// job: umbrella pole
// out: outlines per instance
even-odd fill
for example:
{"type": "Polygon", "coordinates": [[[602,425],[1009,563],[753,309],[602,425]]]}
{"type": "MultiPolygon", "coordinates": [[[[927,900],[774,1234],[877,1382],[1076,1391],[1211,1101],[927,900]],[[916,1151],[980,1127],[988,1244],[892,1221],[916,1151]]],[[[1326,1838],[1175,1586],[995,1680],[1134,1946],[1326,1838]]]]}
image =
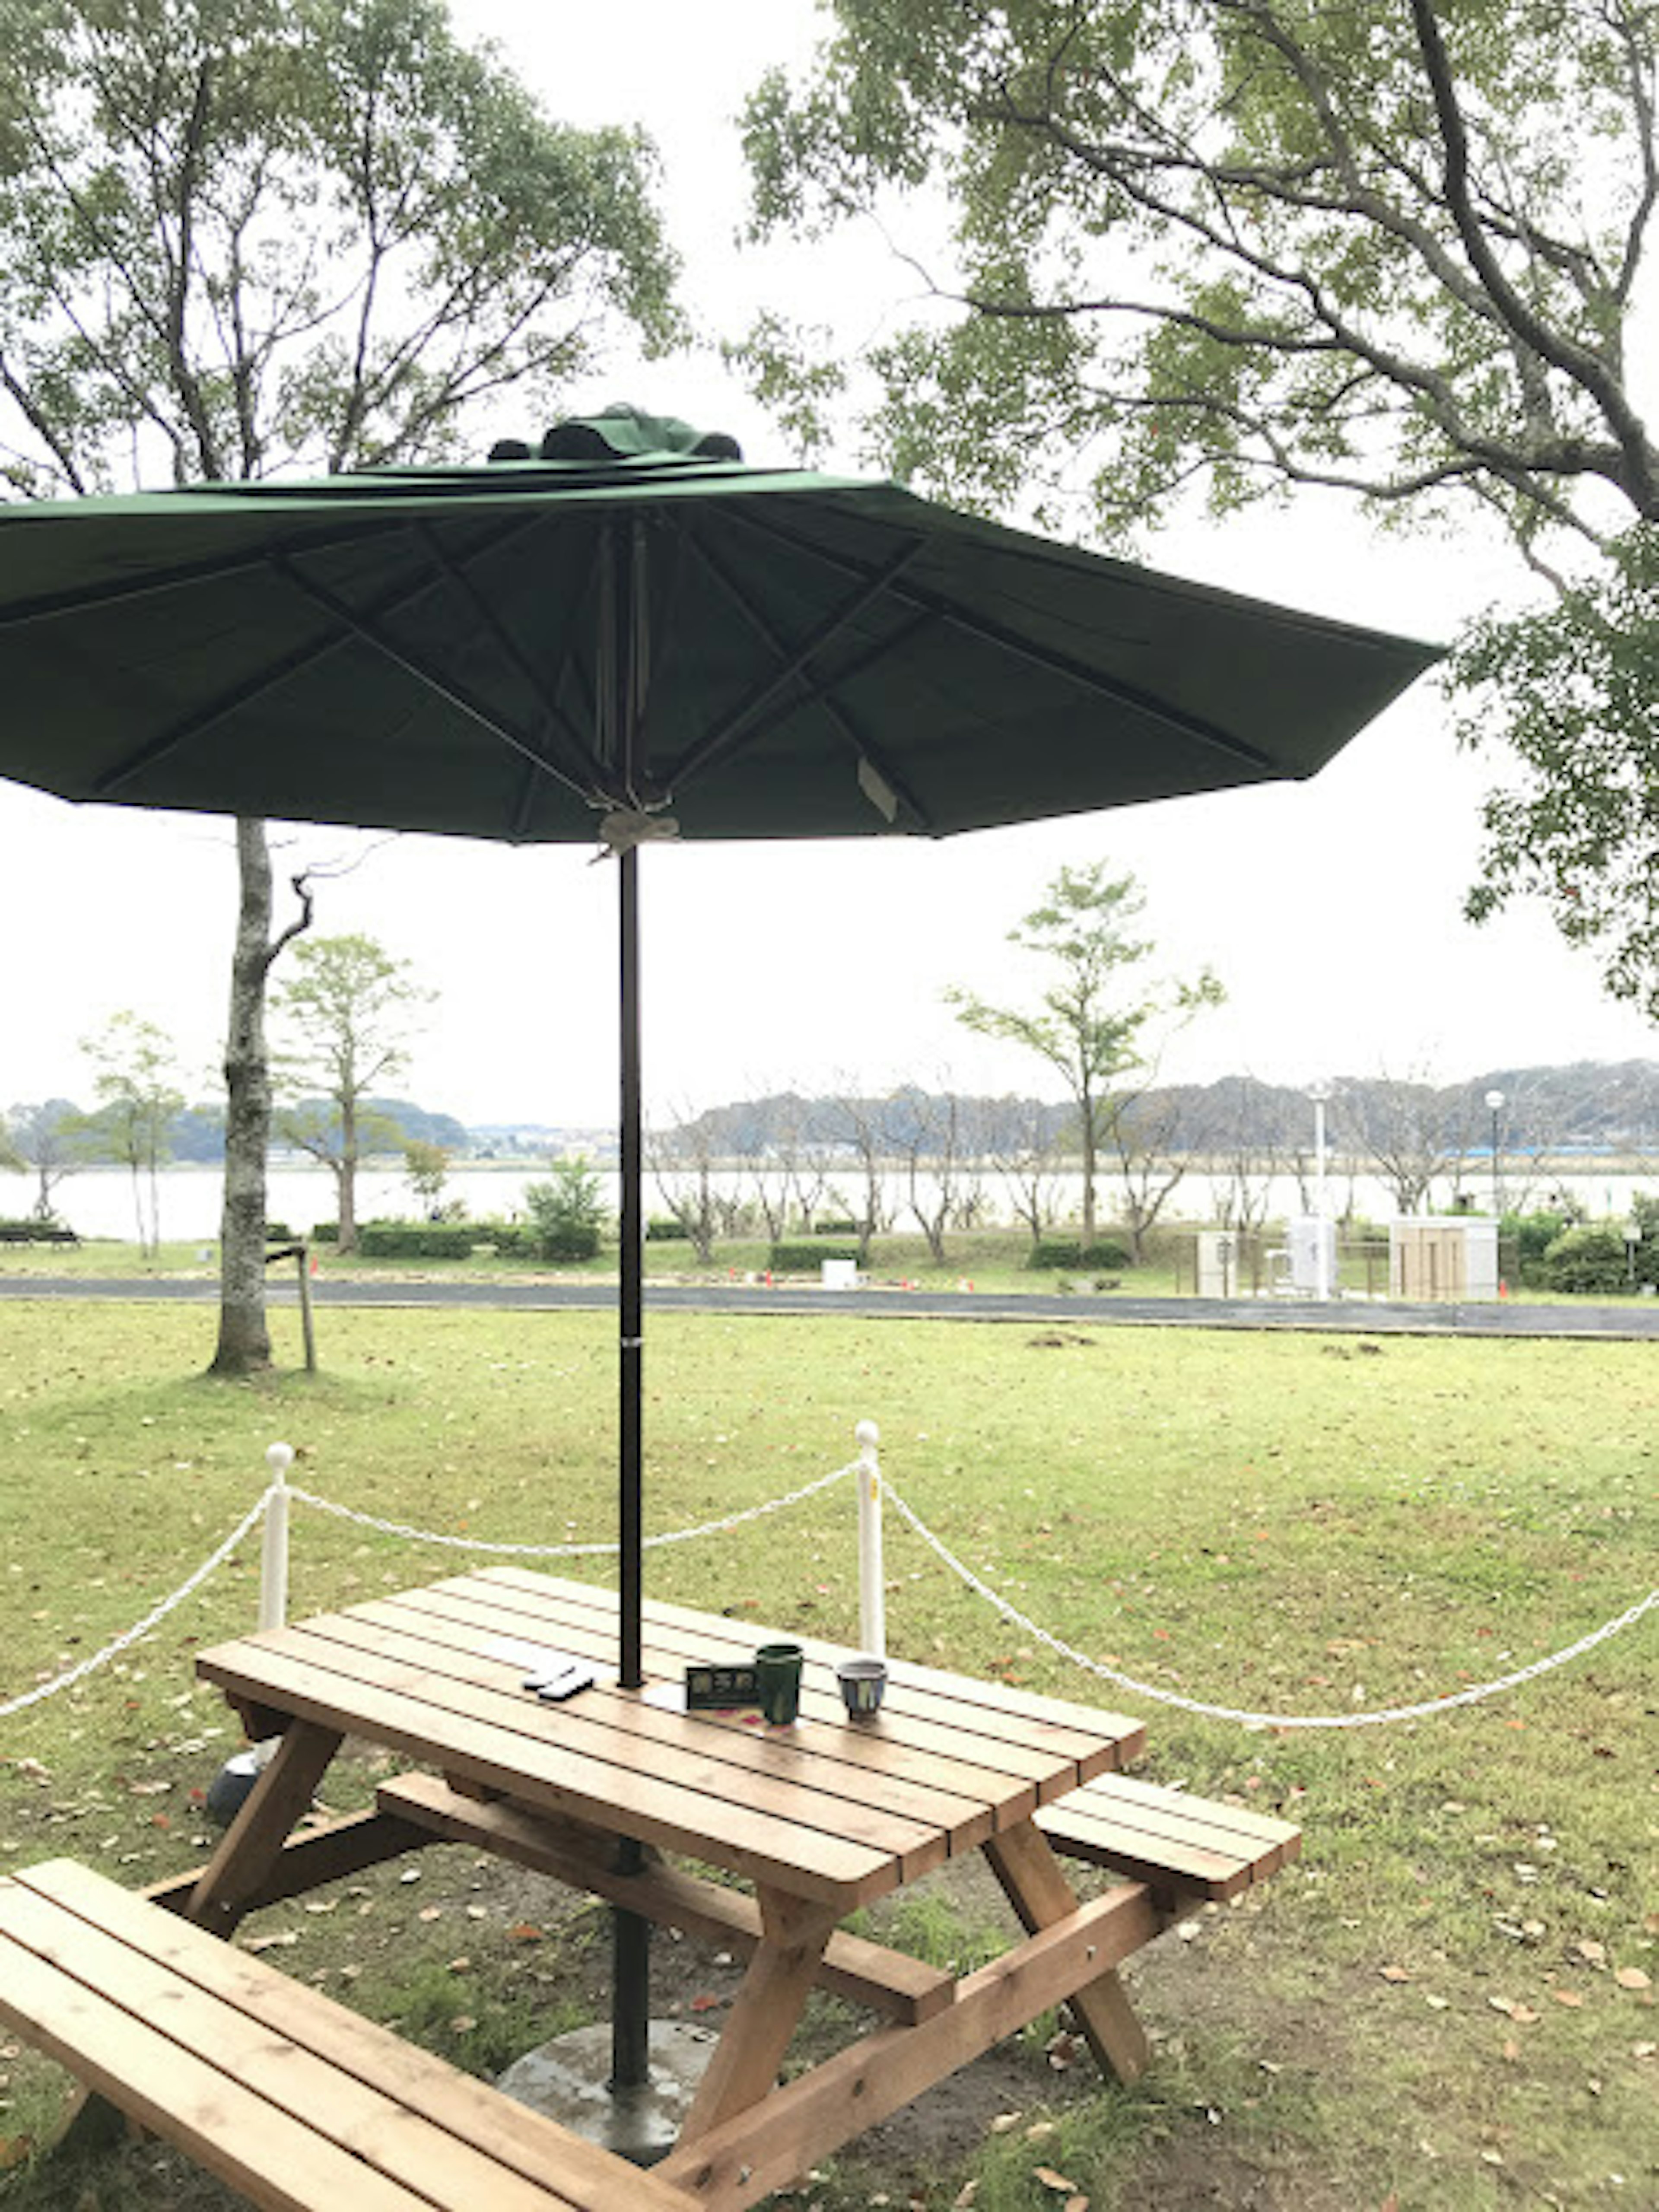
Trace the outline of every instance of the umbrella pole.
{"type": "MultiPolygon", "coordinates": [[[[620,1680],[624,1688],[642,1687],[642,1544],[641,1540],[643,1226],[642,1213],[642,1115],[638,916],[637,850],[627,849],[619,855],[621,988],[621,1250],[619,1316],[620,1396],[620,1680]]],[[[613,1996],[611,2090],[641,2087],[649,2081],[649,1921],[619,1906],[613,1911],[613,1996]]],[[[637,1875],[646,1863],[642,1844],[625,1837],[618,1840],[617,1871],[637,1875]]]]}

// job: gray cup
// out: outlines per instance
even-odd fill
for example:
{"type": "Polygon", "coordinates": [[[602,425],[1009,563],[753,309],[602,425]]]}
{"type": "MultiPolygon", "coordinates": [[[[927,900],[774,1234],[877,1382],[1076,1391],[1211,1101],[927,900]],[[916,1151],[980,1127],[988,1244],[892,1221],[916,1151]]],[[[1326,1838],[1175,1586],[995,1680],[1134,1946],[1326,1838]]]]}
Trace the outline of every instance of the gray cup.
{"type": "Polygon", "coordinates": [[[858,1657],[839,1662],[836,1670],[838,1686],[849,1717],[861,1719],[872,1717],[880,1707],[886,1686],[887,1673],[884,1662],[876,1657],[858,1657]]]}

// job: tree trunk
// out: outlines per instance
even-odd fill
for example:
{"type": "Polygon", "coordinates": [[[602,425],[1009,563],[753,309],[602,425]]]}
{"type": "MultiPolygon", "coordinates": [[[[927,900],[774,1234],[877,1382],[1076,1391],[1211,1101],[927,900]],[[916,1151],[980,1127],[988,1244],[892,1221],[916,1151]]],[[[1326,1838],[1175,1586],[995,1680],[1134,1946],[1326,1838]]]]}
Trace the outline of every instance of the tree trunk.
{"type": "Polygon", "coordinates": [[[270,1076],[264,1036],[265,989],[270,959],[271,875],[264,823],[258,820],[238,819],[237,835],[240,901],[234,961],[224,1073],[227,1092],[219,1337],[210,1373],[235,1376],[269,1368],[272,1362],[265,1304],[265,1233],[267,1157],[271,1114],[270,1076]]]}

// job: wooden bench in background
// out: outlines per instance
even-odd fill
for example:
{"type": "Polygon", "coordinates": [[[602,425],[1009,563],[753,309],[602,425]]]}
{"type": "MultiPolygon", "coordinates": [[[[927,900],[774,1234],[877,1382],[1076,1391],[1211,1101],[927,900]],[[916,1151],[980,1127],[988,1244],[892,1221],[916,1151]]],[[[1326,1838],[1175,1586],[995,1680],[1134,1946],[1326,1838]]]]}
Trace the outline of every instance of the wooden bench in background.
{"type": "Polygon", "coordinates": [[[1088,1783],[1035,1815],[1055,1850],[1142,1881],[1173,1910],[1199,1900],[1227,1900],[1266,1879],[1299,1854],[1301,1831],[1291,1823],[1116,1773],[1107,1773],[1088,1783]]]}
{"type": "Polygon", "coordinates": [[[692,2212],[693,2198],[166,1911],[72,1861],[55,1860],[0,1881],[0,2018],[142,2125],[169,2141],[267,2212],[692,2212]]]}

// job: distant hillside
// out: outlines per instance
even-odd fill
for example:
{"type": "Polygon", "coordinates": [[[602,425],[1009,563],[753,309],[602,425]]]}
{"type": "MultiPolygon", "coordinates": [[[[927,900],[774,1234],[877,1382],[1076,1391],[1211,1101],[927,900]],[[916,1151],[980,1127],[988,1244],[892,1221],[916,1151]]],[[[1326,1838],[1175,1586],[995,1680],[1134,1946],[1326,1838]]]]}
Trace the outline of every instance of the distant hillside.
{"type": "MultiPolygon", "coordinates": [[[[1492,1116],[1486,1096],[1500,1091],[1499,1144],[1506,1151],[1559,1154],[1659,1149],[1659,1061],[1497,1068],[1461,1083],[1442,1086],[1376,1077],[1337,1079],[1327,1107],[1328,1139],[1334,1151],[1365,1149],[1365,1133],[1407,1113],[1418,1128],[1437,1132],[1448,1145],[1478,1152],[1490,1146],[1492,1116]]],[[[807,1151],[856,1152],[872,1132],[886,1150],[901,1154],[917,1142],[942,1102],[926,1091],[907,1085],[885,1097],[780,1094],[714,1107],[683,1126],[682,1140],[714,1157],[738,1159],[807,1151]]],[[[1159,1128],[1161,1148],[1211,1158],[1249,1150],[1295,1155],[1312,1149],[1314,1112],[1305,1090],[1231,1075],[1206,1085],[1150,1088],[1138,1109],[1147,1124],[1159,1128]]],[[[957,1113],[971,1149],[990,1156],[1063,1137],[1073,1116],[1069,1104],[1027,1097],[958,1098],[957,1113]]]]}

